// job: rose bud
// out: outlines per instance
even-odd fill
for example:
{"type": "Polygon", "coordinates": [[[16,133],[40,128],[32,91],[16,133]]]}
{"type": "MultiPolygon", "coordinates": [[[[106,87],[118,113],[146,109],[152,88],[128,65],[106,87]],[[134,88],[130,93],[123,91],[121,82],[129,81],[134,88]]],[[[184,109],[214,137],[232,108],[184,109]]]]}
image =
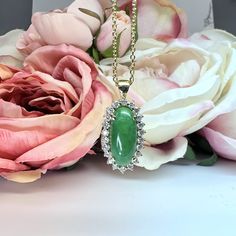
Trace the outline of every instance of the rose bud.
{"type": "Polygon", "coordinates": [[[94,35],[96,34],[104,20],[104,13],[102,8],[100,4],[97,0],[92,0],[80,1],[76,0],[64,10],[55,10],[51,12],[45,13],[36,12],[32,17],[32,23],[28,29],[28,30],[23,33],[19,39],[16,46],[19,51],[25,55],[29,55],[35,50],[43,46],[50,45],[56,45],[65,44],[72,45],[85,51],[86,51],[92,46],[93,42],[94,35]]]}
{"type": "MultiPolygon", "coordinates": [[[[123,56],[127,51],[130,46],[131,42],[131,20],[129,16],[127,15],[125,11],[120,11],[118,12],[117,13],[117,21],[118,47],[119,57],[123,56]]],[[[101,29],[96,41],[97,48],[103,56],[108,57],[112,57],[112,43],[113,39],[112,30],[113,32],[112,25],[112,16],[110,16],[107,20],[101,27],[101,29]]]]}

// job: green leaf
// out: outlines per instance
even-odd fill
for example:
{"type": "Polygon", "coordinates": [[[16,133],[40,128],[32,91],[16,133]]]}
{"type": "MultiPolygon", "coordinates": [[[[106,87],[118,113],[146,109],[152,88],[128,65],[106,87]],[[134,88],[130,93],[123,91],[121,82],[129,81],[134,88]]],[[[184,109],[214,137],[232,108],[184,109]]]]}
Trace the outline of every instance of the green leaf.
{"type": "Polygon", "coordinates": [[[205,159],[198,163],[199,166],[206,166],[207,167],[212,166],[218,161],[218,157],[215,153],[209,158],[205,159]]]}
{"type": "Polygon", "coordinates": [[[187,151],[185,155],[185,159],[187,160],[196,162],[198,166],[203,166],[207,167],[212,166],[218,161],[218,157],[217,154],[214,153],[212,149],[210,153],[209,154],[209,150],[206,152],[201,151],[203,150],[198,149],[198,146],[191,147],[189,144],[187,151]]]}
{"type": "Polygon", "coordinates": [[[92,57],[93,56],[92,53],[92,47],[90,47],[86,52],[92,57]]]}
{"type": "Polygon", "coordinates": [[[187,151],[185,155],[185,159],[189,160],[194,161],[197,159],[196,156],[196,155],[192,147],[190,146],[188,146],[187,151]]]}
{"type": "Polygon", "coordinates": [[[99,55],[99,53],[97,49],[93,47],[92,50],[92,56],[96,64],[99,64],[100,60],[99,55]]]}
{"type": "Polygon", "coordinates": [[[85,14],[86,14],[97,19],[101,22],[102,21],[99,15],[96,13],[87,9],[83,8],[79,8],[79,10],[85,14]]]}
{"type": "Polygon", "coordinates": [[[209,143],[205,138],[200,135],[195,133],[196,134],[189,135],[188,137],[190,141],[190,143],[192,143],[196,149],[203,151],[205,153],[212,154],[212,149],[209,143]]]}
{"type": "Polygon", "coordinates": [[[105,58],[109,58],[113,57],[113,46],[110,47],[103,52],[101,53],[105,58]]]}

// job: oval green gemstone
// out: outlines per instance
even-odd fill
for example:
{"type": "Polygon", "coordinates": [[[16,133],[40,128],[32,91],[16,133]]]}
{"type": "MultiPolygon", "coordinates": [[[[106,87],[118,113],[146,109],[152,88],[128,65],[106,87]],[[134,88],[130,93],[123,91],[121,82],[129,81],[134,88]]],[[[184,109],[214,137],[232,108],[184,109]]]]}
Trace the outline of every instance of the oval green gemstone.
{"type": "Polygon", "coordinates": [[[111,148],[112,155],[115,160],[117,165],[122,167],[127,166],[131,163],[133,157],[136,151],[137,141],[137,126],[133,113],[131,109],[127,107],[119,107],[115,112],[115,119],[111,124],[110,136],[111,148]]]}

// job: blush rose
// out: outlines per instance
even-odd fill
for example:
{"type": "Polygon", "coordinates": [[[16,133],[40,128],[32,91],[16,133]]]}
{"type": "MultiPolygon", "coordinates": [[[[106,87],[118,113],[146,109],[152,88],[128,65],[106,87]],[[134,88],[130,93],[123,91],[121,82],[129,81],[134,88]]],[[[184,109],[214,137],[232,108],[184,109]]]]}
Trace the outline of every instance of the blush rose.
{"type": "Polygon", "coordinates": [[[100,83],[97,78],[98,72],[93,60],[83,51],[72,46],[62,45],[58,46],[45,46],[36,50],[25,60],[25,64],[27,71],[14,68],[3,65],[0,66],[0,141],[0,175],[10,180],[20,182],[30,182],[35,180],[48,170],[61,168],[69,166],[75,163],[87,154],[91,149],[100,135],[103,117],[106,107],[110,105],[111,101],[110,94],[103,84],[100,83]]]}

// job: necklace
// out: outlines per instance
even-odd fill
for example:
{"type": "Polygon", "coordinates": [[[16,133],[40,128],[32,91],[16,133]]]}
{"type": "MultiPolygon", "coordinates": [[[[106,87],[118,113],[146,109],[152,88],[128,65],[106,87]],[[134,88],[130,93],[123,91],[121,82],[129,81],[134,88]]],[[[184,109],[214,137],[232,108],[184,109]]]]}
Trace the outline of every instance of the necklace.
{"type": "Polygon", "coordinates": [[[101,140],[102,148],[104,152],[104,156],[108,158],[107,163],[112,165],[114,171],[117,169],[122,173],[128,170],[133,170],[134,165],[138,163],[138,158],[142,156],[141,151],[143,148],[144,141],[143,136],[146,132],[143,130],[144,124],[142,121],[143,116],[139,113],[140,109],[136,107],[134,103],[130,102],[126,99],[130,87],[133,83],[135,78],[135,62],[136,58],[135,54],[136,50],[135,46],[136,42],[137,18],[137,0],[132,0],[132,9],[131,32],[130,61],[131,59],[130,68],[130,76],[129,80],[118,79],[117,73],[118,63],[118,42],[119,36],[117,32],[117,15],[118,11],[117,0],[112,0],[112,24],[113,46],[113,80],[117,88],[119,88],[121,99],[115,102],[107,109],[103,125],[101,140]]]}

